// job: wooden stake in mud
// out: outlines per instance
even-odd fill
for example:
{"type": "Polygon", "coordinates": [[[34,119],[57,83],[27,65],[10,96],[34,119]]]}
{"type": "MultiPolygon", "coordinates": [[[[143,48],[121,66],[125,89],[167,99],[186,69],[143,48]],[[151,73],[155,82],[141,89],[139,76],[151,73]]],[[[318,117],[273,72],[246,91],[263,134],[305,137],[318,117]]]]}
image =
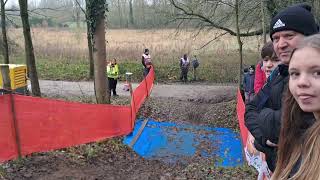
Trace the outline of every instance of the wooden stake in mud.
{"type": "MultiPolygon", "coordinates": [[[[146,78],[144,79],[146,86],[146,91],[147,97],[146,95],[147,99],[149,97],[148,86],[147,79],[146,78]]],[[[147,77],[147,76],[146,75],[146,77],[147,77]]]]}
{"type": "Polygon", "coordinates": [[[133,138],[129,145],[129,146],[131,149],[139,138],[143,131],[143,130],[147,124],[148,123],[148,119],[147,118],[145,119],[144,120],[137,133],[133,138]]]}
{"type": "MultiPolygon", "coordinates": [[[[135,104],[134,100],[132,87],[131,80],[132,73],[131,72],[127,72],[126,75],[126,82],[128,83],[130,94],[130,100],[131,114],[131,118],[133,113],[132,111],[133,111],[132,109],[136,110],[135,109],[135,104]]],[[[133,129],[135,119],[133,120],[132,121],[132,127],[133,129]]]]}
{"type": "MultiPolygon", "coordinates": [[[[133,148],[134,145],[139,138],[148,122],[148,120],[149,119],[145,118],[137,133],[133,138],[129,145],[130,148],[133,148]]],[[[131,77],[132,73],[126,73],[126,79],[129,84],[129,87],[131,96],[133,103],[134,108],[135,106],[135,104],[133,94],[131,81],[131,77]]],[[[148,86],[147,88],[147,83],[146,79],[144,79],[146,86],[147,99],[149,97],[148,86]]],[[[132,106],[131,109],[132,111],[132,106]]],[[[133,124],[134,126],[134,123],[133,124]]]]}
{"type": "Polygon", "coordinates": [[[128,83],[129,87],[130,94],[130,98],[133,99],[133,93],[131,81],[131,77],[133,73],[129,72],[127,72],[126,75],[126,82],[128,83]]]}
{"type": "Polygon", "coordinates": [[[13,134],[15,137],[17,149],[19,160],[22,156],[21,149],[21,145],[19,131],[17,122],[16,117],[14,101],[11,88],[11,84],[10,77],[9,73],[10,73],[9,69],[9,65],[1,65],[0,68],[2,76],[3,88],[6,90],[8,90],[10,95],[11,109],[13,121],[13,134]]]}

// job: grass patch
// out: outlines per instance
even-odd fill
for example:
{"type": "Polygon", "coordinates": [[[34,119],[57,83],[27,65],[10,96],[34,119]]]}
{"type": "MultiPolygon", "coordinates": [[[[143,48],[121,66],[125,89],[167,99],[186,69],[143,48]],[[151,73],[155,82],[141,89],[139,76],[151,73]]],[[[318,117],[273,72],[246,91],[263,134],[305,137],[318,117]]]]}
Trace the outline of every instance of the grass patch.
{"type": "MultiPolygon", "coordinates": [[[[125,79],[124,73],[128,71],[133,72],[133,81],[140,81],[143,77],[143,68],[141,64],[141,56],[144,48],[149,48],[156,72],[156,81],[174,81],[179,80],[180,73],[179,62],[180,57],[186,53],[191,57],[197,55],[200,65],[197,71],[199,80],[221,83],[233,83],[238,82],[239,64],[238,46],[236,36],[226,35],[218,39],[204,48],[199,49],[220,31],[215,30],[211,31],[198,33],[198,31],[181,31],[177,34],[175,30],[171,29],[151,30],[133,30],[123,29],[111,30],[109,29],[106,34],[107,44],[107,60],[116,58],[120,65],[121,80],[125,79]]],[[[54,28],[32,28],[32,37],[36,59],[36,63],[40,80],[41,79],[79,81],[88,80],[89,69],[87,40],[85,31],[79,31],[54,28]]],[[[243,44],[244,63],[245,66],[256,64],[261,46],[260,37],[242,37],[243,44]]],[[[24,63],[24,42],[22,29],[9,28],[8,35],[17,45],[15,53],[10,57],[12,63],[24,63]]],[[[189,74],[189,79],[193,79],[191,70],[189,74]]],[[[0,57],[0,63],[3,62],[1,55],[0,57]]]]}
{"type": "MultiPolygon", "coordinates": [[[[89,64],[87,60],[83,59],[71,59],[65,58],[61,59],[57,59],[49,57],[36,57],[36,63],[39,79],[54,80],[79,81],[84,81],[89,80],[89,64]]],[[[204,57],[200,57],[200,65],[197,71],[197,79],[201,81],[207,81],[217,83],[234,83],[238,82],[239,64],[237,61],[237,53],[235,52],[224,56],[220,55],[213,57],[208,56],[204,57]]],[[[178,60],[165,63],[156,60],[155,58],[154,63],[155,64],[156,80],[159,82],[175,81],[179,80],[180,74],[180,70],[178,60]]],[[[140,61],[126,60],[119,60],[120,76],[120,80],[124,81],[126,72],[133,72],[132,80],[138,82],[142,80],[143,76],[143,68],[140,61]]],[[[244,59],[245,59],[244,64],[248,65],[251,64],[255,64],[257,57],[256,53],[246,52],[244,59]]],[[[12,57],[11,56],[10,63],[25,64],[24,56],[20,55],[12,57]]],[[[189,80],[193,79],[193,72],[191,68],[188,75],[189,80]]],[[[4,61],[2,57],[0,59],[0,63],[4,61]]]]}
{"type": "MultiPolygon", "coordinates": [[[[85,95],[77,96],[70,96],[53,94],[49,94],[43,93],[42,96],[44,98],[60,100],[68,101],[73,102],[79,102],[89,104],[96,104],[96,97],[94,96],[85,95]]],[[[130,98],[126,96],[122,96],[116,97],[112,96],[111,99],[111,104],[114,105],[118,105],[129,106],[130,104],[130,98]]]]}

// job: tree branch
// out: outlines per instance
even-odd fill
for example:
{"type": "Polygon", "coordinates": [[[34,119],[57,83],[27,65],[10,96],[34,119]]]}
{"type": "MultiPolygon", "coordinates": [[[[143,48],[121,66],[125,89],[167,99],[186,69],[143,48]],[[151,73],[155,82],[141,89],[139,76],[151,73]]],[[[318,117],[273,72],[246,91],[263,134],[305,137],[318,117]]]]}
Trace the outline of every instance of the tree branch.
{"type": "Polygon", "coordinates": [[[78,0],[75,0],[75,1],[83,13],[86,15],[86,11],[81,7],[81,5],[78,0]]]}
{"type": "Polygon", "coordinates": [[[208,45],[212,42],[221,37],[227,34],[229,32],[225,32],[223,33],[222,33],[212,39],[202,46],[201,47],[196,49],[196,50],[200,50],[208,45]]]}
{"type": "MultiPolygon", "coordinates": [[[[188,16],[183,18],[184,19],[198,19],[198,20],[208,24],[208,25],[213,27],[219,29],[226,31],[228,33],[233,36],[237,36],[237,33],[231,29],[220,25],[214,22],[208,18],[202,15],[203,14],[195,13],[189,6],[188,8],[190,11],[187,10],[181,6],[178,5],[175,1],[176,0],[170,0],[171,4],[177,9],[181,11],[184,14],[178,14],[178,16],[188,16]]],[[[245,33],[240,33],[241,38],[242,37],[245,37],[257,35],[261,35],[263,31],[261,30],[263,29],[259,29],[257,30],[245,33]]]]}
{"type": "Polygon", "coordinates": [[[19,17],[21,15],[17,14],[14,14],[6,13],[6,16],[15,16],[19,17]]]}
{"type": "Polygon", "coordinates": [[[15,22],[8,17],[6,15],[6,19],[13,24],[13,25],[18,26],[15,22]]]}
{"type": "Polygon", "coordinates": [[[40,13],[39,13],[35,11],[29,11],[28,9],[29,14],[30,12],[30,17],[32,13],[33,14],[38,15],[46,18],[50,17],[44,14],[40,13]]]}
{"type": "Polygon", "coordinates": [[[20,10],[18,9],[5,9],[5,11],[11,12],[15,12],[20,10]]]}
{"type": "Polygon", "coordinates": [[[36,8],[28,11],[30,11],[31,12],[39,10],[43,11],[42,10],[58,11],[64,11],[64,8],[66,7],[62,6],[61,7],[53,8],[47,8],[49,7],[41,8],[36,8]]]}

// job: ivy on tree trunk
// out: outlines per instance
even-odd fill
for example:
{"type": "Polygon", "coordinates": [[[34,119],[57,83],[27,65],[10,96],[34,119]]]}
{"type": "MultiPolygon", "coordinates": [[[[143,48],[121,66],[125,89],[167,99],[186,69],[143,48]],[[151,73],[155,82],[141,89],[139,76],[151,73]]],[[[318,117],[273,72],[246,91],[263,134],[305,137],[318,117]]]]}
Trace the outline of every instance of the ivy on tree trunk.
{"type": "Polygon", "coordinates": [[[87,19],[92,39],[94,62],[94,84],[96,99],[97,103],[101,104],[110,103],[110,94],[109,90],[105,71],[106,71],[106,57],[105,22],[105,13],[107,9],[107,5],[105,0],[86,0],[87,10],[87,19]],[[108,94],[107,92],[108,89],[108,94]]]}

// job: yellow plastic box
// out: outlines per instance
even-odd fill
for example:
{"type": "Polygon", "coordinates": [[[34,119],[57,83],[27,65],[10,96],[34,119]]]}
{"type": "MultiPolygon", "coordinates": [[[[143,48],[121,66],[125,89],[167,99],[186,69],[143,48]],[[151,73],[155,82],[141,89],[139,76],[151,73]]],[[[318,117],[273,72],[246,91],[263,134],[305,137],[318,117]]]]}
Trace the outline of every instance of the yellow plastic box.
{"type": "MultiPolygon", "coordinates": [[[[12,91],[22,87],[26,87],[27,85],[27,69],[26,65],[16,64],[9,64],[8,63],[9,67],[10,76],[11,86],[12,91]]],[[[3,88],[2,75],[1,70],[0,73],[0,88],[3,88]]],[[[7,64],[1,64],[0,65],[0,66],[7,65],[7,64]]]]}

